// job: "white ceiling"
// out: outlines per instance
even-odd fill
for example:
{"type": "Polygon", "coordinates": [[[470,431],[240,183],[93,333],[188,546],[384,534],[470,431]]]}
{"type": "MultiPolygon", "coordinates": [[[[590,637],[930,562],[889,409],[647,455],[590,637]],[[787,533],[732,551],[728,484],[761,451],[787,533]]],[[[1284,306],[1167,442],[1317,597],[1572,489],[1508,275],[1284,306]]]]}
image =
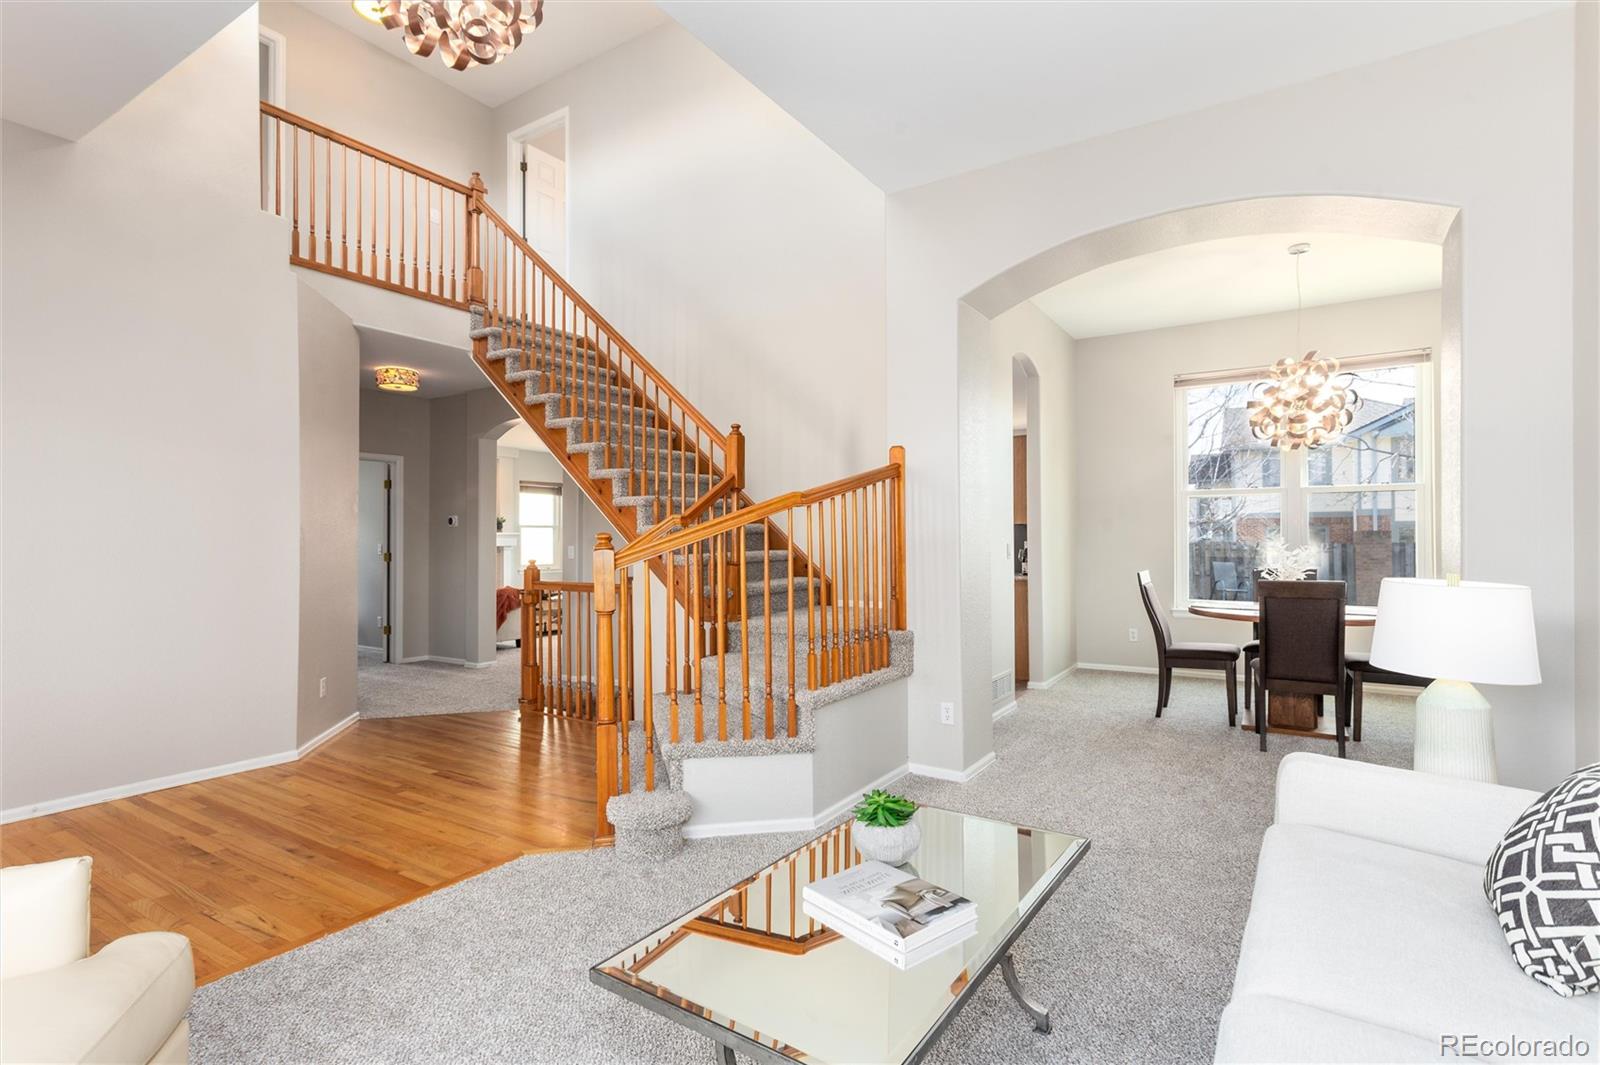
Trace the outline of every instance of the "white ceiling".
{"type": "Polygon", "coordinates": [[[385,52],[401,57],[441,82],[490,107],[496,107],[561,74],[625,42],[669,21],[650,0],[546,0],[541,27],[513,53],[492,66],[456,71],[445,66],[437,52],[426,58],[413,57],[405,45],[403,31],[386,29],[357,15],[346,0],[300,0],[301,5],[385,52]]]}
{"type": "Polygon", "coordinates": [[[1177,115],[1379,60],[1570,6],[1569,0],[1449,0],[1403,3],[1384,0],[1307,0],[1295,3],[1239,3],[1232,0],[1048,3],[990,0],[914,3],[874,0],[834,3],[799,0],[735,3],[719,0],[661,0],[659,6],[873,181],[890,193],[1038,151],[1177,115]]]}
{"type": "Polygon", "coordinates": [[[1290,310],[1296,306],[1294,257],[1286,253],[1289,246],[1302,240],[1311,244],[1311,251],[1301,257],[1301,283],[1306,307],[1436,289],[1441,285],[1442,253],[1438,244],[1331,233],[1300,234],[1288,233],[1236,237],[1200,242],[1123,260],[1080,275],[1040,294],[1031,301],[1072,336],[1081,339],[1290,310]]]}
{"type": "Polygon", "coordinates": [[[104,121],[250,7],[248,0],[206,0],[202,2],[143,0],[138,3],[66,3],[59,0],[9,0],[0,4],[0,100],[4,119],[69,140],[77,140],[104,121]]]}
{"type": "Polygon", "coordinates": [[[425,399],[433,399],[482,388],[491,387],[467,350],[365,326],[356,326],[359,337],[362,387],[376,389],[372,370],[381,365],[398,365],[412,368],[421,372],[421,388],[412,395],[425,399]]]}

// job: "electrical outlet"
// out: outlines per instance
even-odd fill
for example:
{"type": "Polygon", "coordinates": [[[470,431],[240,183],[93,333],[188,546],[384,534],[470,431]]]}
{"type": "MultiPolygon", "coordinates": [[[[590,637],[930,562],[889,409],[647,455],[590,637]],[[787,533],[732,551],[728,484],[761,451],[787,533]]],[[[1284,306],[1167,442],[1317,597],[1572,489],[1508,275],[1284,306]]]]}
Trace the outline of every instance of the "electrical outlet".
{"type": "Polygon", "coordinates": [[[954,725],[954,705],[950,702],[942,702],[940,705],[940,718],[941,724],[948,725],[954,725]]]}
{"type": "Polygon", "coordinates": [[[1136,627],[1130,627],[1128,630],[1128,638],[1130,642],[1138,642],[1138,631],[1136,627]]]}
{"type": "Polygon", "coordinates": [[[323,677],[319,679],[319,698],[325,698],[327,693],[327,677],[323,677]]]}

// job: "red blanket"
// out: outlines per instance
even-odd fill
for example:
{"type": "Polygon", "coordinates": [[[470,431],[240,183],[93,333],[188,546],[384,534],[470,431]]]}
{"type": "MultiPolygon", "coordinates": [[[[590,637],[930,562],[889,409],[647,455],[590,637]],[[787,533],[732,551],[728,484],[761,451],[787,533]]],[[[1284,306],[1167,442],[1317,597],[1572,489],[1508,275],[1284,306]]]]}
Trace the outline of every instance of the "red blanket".
{"type": "Polygon", "coordinates": [[[505,586],[498,589],[496,593],[496,613],[497,617],[496,626],[497,630],[504,625],[506,618],[520,609],[521,601],[521,590],[511,586],[505,586]]]}

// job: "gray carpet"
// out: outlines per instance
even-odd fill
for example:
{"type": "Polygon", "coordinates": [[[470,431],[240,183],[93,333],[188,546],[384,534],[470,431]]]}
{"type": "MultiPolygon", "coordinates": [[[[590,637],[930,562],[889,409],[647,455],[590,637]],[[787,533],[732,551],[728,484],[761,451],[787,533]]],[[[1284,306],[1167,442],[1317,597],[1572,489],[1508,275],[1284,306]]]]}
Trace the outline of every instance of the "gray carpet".
{"type": "MultiPolygon", "coordinates": [[[[1037,999],[1053,1006],[1054,1034],[1034,1034],[996,976],[986,981],[928,1059],[935,1062],[1205,1062],[1211,1058],[1217,1021],[1230,989],[1261,834],[1271,820],[1273,775],[1280,756],[1298,748],[1332,754],[1331,743],[1271,737],[1269,754],[1259,754],[1254,736],[1228,730],[1217,682],[1178,678],[1166,717],[1153,719],[1153,677],[1084,672],[1045,692],[1022,694],[1020,710],[996,725],[997,763],[966,786],[909,777],[903,789],[922,802],[1081,833],[1092,839],[1092,851],[1015,947],[1019,970],[1037,999]]],[[[804,837],[789,835],[691,842],[674,860],[651,867],[629,866],[607,851],[530,856],[199,989],[191,1015],[195,1062],[501,1062],[562,1063],[707,1062],[711,1055],[705,1040],[587,983],[586,967],[778,856],[804,837]]],[[[1352,758],[1408,766],[1411,743],[1411,700],[1368,695],[1365,743],[1352,746],[1352,758]]]]}
{"type": "Polygon", "coordinates": [[[384,663],[377,653],[358,651],[357,696],[358,712],[363,719],[516,709],[520,690],[518,649],[499,649],[494,664],[481,668],[469,668],[458,665],[430,662],[408,663],[384,663]]]}

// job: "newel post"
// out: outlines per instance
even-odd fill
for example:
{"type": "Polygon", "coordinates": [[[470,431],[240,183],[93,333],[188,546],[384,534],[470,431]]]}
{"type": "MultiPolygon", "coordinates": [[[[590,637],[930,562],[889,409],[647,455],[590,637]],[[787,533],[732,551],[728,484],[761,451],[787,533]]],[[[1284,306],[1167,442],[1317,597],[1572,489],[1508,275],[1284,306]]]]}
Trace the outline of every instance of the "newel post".
{"type": "Polygon", "coordinates": [[[524,571],[521,598],[521,643],[520,650],[521,672],[521,692],[519,700],[519,719],[525,719],[531,711],[537,712],[543,709],[538,704],[540,681],[537,657],[535,653],[538,621],[537,614],[540,596],[537,586],[540,576],[536,563],[529,562],[524,571]]]}
{"type": "Polygon", "coordinates": [[[596,725],[596,841],[607,841],[615,835],[607,815],[607,800],[618,793],[618,730],[616,714],[616,677],[613,658],[613,625],[616,608],[615,553],[609,533],[602,532],[597,535],[593,557],[593,600],[595,613],[596,677],[599,692],[596,725]]]}
{"type": "Polygon", "coordinates": [[[906,489],[905,448],[897,445],[890,448],[890,463],[897,467],[893,499],[892,530],[894,558],[893,563],[893,628],[897,630],[907,629],[907,586],[905,497],[906,489]]]}
{"type": "Polygon", "coordinates": [[[745,487],[745,440],[741,427],[738,423],[733,423],[728,434],[726,450],[727,474],[733,478],[735,490],[743,491],[745,487]]]}
{"type": "Polygon", "coordinates": [[[470,191],[466,205],[466,264],[467,298],[469,305],[481,305],[484,300],[484,279],[479,242],[479,228],[484,206],[485,185],[478,172],[473,172],[469,184],[470,191]]]}

